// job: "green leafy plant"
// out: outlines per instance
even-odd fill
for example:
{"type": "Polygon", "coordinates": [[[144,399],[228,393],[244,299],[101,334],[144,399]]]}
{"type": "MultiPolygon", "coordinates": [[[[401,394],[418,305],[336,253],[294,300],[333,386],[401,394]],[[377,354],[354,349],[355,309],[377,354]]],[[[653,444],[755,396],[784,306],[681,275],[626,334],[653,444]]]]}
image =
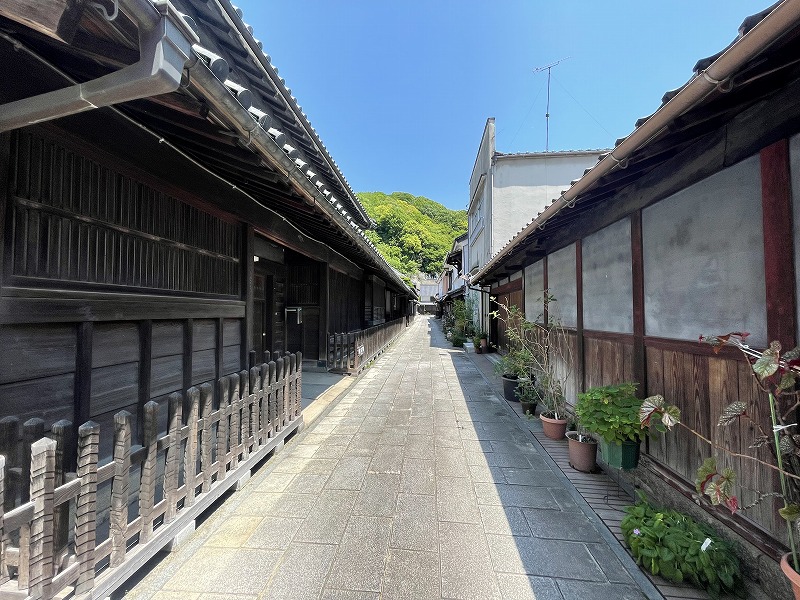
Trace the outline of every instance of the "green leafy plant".
{"type": "Polygon", "coordinates": [[[510,372],[520,377],[528,377],[536,380],[541,402],[545,408],[543,415],[557,419],[566,418],[566,387],[573,370],[572,346],[569,341],[567,331],[558,318],[552,316],[555,311],[551,309],[557,300],[547,293],[543,299],[544,306],[548,308],[546,321],[542,320],[545,313],[539,315],[533,320],[526,319],[523,310],[516,306],[500,303],[497,310],[490,314],[504,323],[509,341],[509,349],[496,367],[496,373],[501,374],[510,372]]]}
{"type": "Polygon", "coordinates": [[[463,344],[467,341],[467,337],[461,332],[453,331],[451,342],[454,347],[463,347],[463,344]]]}
{"type": "Polygon", "coordinates": [[[620,525],[625,540],[636,562],[653,573],[676,583],[687,581],[707,591],[712,598],[719,598],[721,594],[734,594],[744,598],[744,591],[739,564],[732,547],[709,529],[688,516],[673,510],[655,509],[640,492],[637,504],[625,508],[626,515],[620,525]]]}
{"type": "Polygon", "coordinates": [[[623,383],[614,385],[593,387],[578,395],[575,411],[581,427],[596,434],[607,442],[619,444],[626,440],[637,441],[643,433],[654,432],[665,432],[680,422],[680,413],[678,408],[667,404],[661,396],[654,396],[641,400],[635,396],[637,383],[623,383]]]}
{"type": "MultiPolygon", "coordinates": [[[[797,411],[800,406],[800,347],[783,352],[780,342],[774,341],[763,352],[749,347],[746,341],[749,334],[745,332],[732,332],[724,335],[699,337],[701,342],[711,345],[717,354],[724,346],[732,346],[739,350],[749,362],[752,374],[763,395],[754,399],[749,403],[738,401],[727,406],[719,417],[717,425],[724,428],[743,419],[756,434],[750,448],[767,447],[776,464],[771,464],[756,457],[737,453],[736,456],[777,472],[781,491],[757,490],[753,501],[742,506],[733,491],[736,479],[733,469],[725,469],[720,473],[713,459],[706,460],[697,472],[696,489],[714,505],[724,504],[733,512],[750,508],[769,496],[782,498],[783,506],[778,512],[787,523],[791,566],[800,573],[800,561],[793,524],[800,528],[800,436],[797,432],[797,411]],[[757,408],[754,404],[766,401],[769,409],[771,430],[767,430],[752,416],[757,408]]],[[[719,450],[732,454],[728,448],[704,437],[689,427],[684,425],[688,430],[719,450]]]]}

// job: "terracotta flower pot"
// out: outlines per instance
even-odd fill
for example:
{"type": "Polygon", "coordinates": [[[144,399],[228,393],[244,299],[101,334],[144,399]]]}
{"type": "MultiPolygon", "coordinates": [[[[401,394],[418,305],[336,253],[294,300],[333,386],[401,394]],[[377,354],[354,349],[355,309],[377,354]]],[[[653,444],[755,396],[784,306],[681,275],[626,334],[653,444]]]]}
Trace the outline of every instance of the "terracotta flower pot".
{"type": "Polygon", "coordinates": [[[539,417],[542,423],[544,435],[553,440],[560,440],[564,438],[567,426],[567,419],[558,419],[546,416],[542,414],[539,417]]]}
{"type": "Polygon", "coordinates": [[[782,571],[789,580],[793,590],[795,600],[800,600],[800,573],[796,572],[790,562],[790,553],[785,553],[782,558],[780,564],[782,571]]]}
{"type": "Polygon", "coordinates": [[[598,444],[594,438],[585,435],[581,435],[576,431],[571,431],[566,434],[569,446],[569,463],[576,470],[588,473],[593,472],[596,468],[596,460],[598,444]]]}

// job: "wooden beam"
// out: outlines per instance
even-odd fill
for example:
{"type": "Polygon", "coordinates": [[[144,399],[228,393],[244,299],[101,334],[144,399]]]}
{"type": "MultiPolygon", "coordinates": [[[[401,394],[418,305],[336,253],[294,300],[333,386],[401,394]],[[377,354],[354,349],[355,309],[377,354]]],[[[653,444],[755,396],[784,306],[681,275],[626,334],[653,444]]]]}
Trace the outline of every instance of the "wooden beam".
{"type": "Polygon", "coordinates": [[[644,299],[644,277],[642,231],[642,217],[641,210],[637,210],[630,216],[631,228],[632,285],[633,321],[633,348],[632,371],[634,380],[639,383],[637,391],[641,397],[646,397],[648,393],[647,388],[647,372],[644,340],[645,322],[644,299]]]}
{"type": "Polygon", "coordinates": [[[138,392],[137,415],[137,440],[144,440],[144,406],[150,401],[152,377],[152,320],[144,320],[139,323],[139,373],[138,392]]]}
{"type": "Polygon", "coordinates": [[[4,0],[0,5],[0,14],[42,33],[60,40],[66,43],[70,43],[77,29],[78,23],[84,10],[85,0],[38,0],[34,2],[27,0],[4,0]]]}
{"type": "Polygon", "coordinates": [[[768,341],[778,340],[785,350],[796,347],[796,274],[794,268],[794,239],[788,139],[781,139],[760,151],[761,167],[763,223],[767,325],[768,341]]]}
{"type": "Polygon", "coordinates": [[[242,256],[240,261],[243,271],[243,279],[242,298],[245,303],[245,317],[242,321],[242,328],[240,350],[241,357],[240,362],[240,368],[247,368],[250,348],[252,343],[254,328],[254,242],[255,236],[253,226],[244,224],[243,229],[243,239],[242,256]]]}
{"type": "Polygon", "coordinates": [[[577,313],[576,330],[576,351],[575,364],[578,371],[576,374],[576,380],[578,388],[575,392],[581,392],[585,390],[585,357],[583,327],[583,289],[582,266],[582,240],[578,239],[575,244],[576,258],[576,309],[577,313]]]}
{"type": "Polygon", "coordinates": [[[522,290],[522,283],[523,277],[514,280],[490,290],[490,293],[493,295],[503,294],[509,292],[522,290]]]}
{"type": "MultiPolygon", "coordinates": [[[[12,231],[13,225],[11,222],[9,206],[11,201],[9,192],[9,188],[11,184],[11,175],[10,152],[11,137],[10,133],[0,134],[0,273],[7,273],[4,258],[10,250],[12,239],[12,231]],[[6,223],[6,215],[9,215],[9,224],[6,223]],[[8,250],[5,248],[8,244],[8,250]]],[[[0,276],[0,292],[2,292],[4,278],[0,276]]]]}

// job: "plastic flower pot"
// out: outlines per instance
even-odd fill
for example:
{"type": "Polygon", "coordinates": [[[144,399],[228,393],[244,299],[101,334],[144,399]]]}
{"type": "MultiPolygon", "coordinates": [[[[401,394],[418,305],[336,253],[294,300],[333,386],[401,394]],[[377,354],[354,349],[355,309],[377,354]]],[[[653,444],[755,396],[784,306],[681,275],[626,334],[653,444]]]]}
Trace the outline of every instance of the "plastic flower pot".
{"type": "Polygon", "coordinates": [[[520,380],[518,376],[509,374],[502,375],[504,397],[508,401],[518,402],[519,400],[516,394],[516,389],[520,380]]]}
{"type": "Polygon", "coordinates": [[[564,438],[567,426],[567,419],[558,419],[547,416],[543,414],[538,417],[540,418],[545,436],[554,440],[560,440],[564,438]]]}
{"type": "Polygon", "coordinates": [[[583,435],[576,431],[570,431],[566,433],[569,446],[569,463],[575,469],[582,472],[591,473],[596,469],[596,460],[598,443],[595,439],[587,435],[583,435]]]}
{"type": "Polygon", "coordinates": [[[619,444],[606,442],[602,438],[599,442],[603,461],[610,467],[628,470],[635,468],[638,464],[640,452],[639,451],[639,441],[626,440],[619,444]]]}

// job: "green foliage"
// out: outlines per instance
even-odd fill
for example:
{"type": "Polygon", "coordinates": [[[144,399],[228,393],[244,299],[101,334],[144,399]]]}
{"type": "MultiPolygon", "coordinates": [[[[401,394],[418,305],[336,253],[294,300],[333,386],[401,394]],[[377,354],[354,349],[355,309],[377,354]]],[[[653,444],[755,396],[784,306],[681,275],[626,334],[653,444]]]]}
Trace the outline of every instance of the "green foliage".
{"type": "Polygon", "coordinates": [[[744,591],[738,560],[731,546],[706,527],[686,515],[673,510],[658,510],[649,504],[641,493],[637,505],[624,508],[627,514],[623,519],[620,526],[625,540],[636,562],[653,573],[676,583],[687,581],[704,590],[713,598],[719,598],[721,594],[733,594],[743,597],[744,591]]]}
{"type": "Polygon", "coordinates": [[[624,383],[616,385],[590,388],[586,392],[578,394],[578,400],[575,407],[575,412],[582,428],[597,434],[607,442],[620,444],[626,440],[636,440],[642,432],[642,428],[639,417],[639,410],[643,402],[635,396],[637,384],[633,383],[624,383]]]}
{"type": "Polygon", "coordinates": [[[454,332],[452,336],[452,343],[454,347],[463,347],[463,344],[467,341],[467,337],[462,333],[458,332],[454,332]]]}
{"type": "Polygon", "coordinates": [[[387,194],[380,192],[364,192],[357,195],[369,215],[376,223],[376,229],[367,231],[367,235],[393,267],[406,274],[414,274],[418,272],[433,273],[440,271],[444,258],[452,247],[453,240],[467,231],[467,211],[453,211],[430,199],[401,192],[387,194]]]}

